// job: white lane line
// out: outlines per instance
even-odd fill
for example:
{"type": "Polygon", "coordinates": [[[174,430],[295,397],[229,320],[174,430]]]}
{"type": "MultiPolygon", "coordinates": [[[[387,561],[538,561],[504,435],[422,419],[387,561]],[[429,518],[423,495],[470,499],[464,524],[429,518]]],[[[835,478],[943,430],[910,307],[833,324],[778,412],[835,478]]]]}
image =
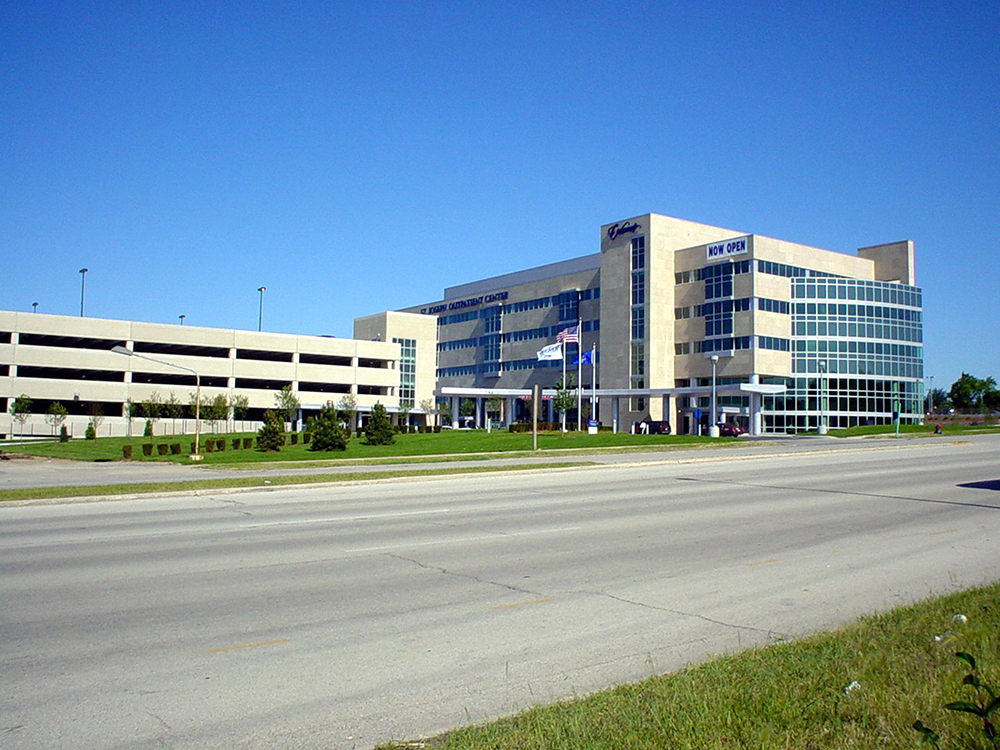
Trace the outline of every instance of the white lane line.
{"type": "Polygon", "coordinates": [[[567,527],[563,528],[505,534],[499,532],[487,535],[453,539],[406,543],[373,547],[348,549],[343,552],[349,554],[356,553],[377,552],[398,549],[405,549],[417,547],[430,546],[481,541],[492,541],[503,540],[517,537],[548,534],[576,531],[581,527],[567,527]]]}
{"type": "Polygon", "coordinates": [[[368,520],[375,520],[450,513],[452,509],[437,509],[431,510],[351,516],[338,516],[334,517],[288,521],[279,521],[242,524],[239,528],[246,529],[321,523],[335,523],[368,520]]]}

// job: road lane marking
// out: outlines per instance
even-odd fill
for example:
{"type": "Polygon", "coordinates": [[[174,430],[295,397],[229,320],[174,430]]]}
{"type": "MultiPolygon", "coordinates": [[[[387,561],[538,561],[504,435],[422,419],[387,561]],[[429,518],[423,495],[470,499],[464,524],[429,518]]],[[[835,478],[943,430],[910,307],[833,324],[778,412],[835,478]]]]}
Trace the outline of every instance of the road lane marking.
{"type": "Polygon", "coordinates": [[[940,535],[954,533],[956,533],[960,530],[956,528],[954,529],[950,529],[934,532],[932,532],[932,535],[940,535]]]}
{"type": "Polygon", "coordinates": [[[378,520],[388,518],[397,518],[417,516],[449,513],[451,509],[436,509],[432,510],[352,516],[341,516],[325,518],[297,520],[293,521],[283,521],[263,522],[240,525],[245,529],[308,524],[346,522],[366,520],[378,520]]]}
{"type": "Polygon", "coordinates": [[[291,642],[287,639],[280,640],[276,640],[221,648],[209,650],[208,654],[215,654],[248,649],[256,648],[273,645],[283,644],[291,642]]]}
{"type": "Polygon", "coordinates": [[[510,604],[498,605],[490,607],[491,610],[511,609],[537,604],[546,603],[553,601],[551,598],[544,598],[535,600],[510,604]]]}
{"type": "Polygon", "coordinates": [[[952,441],[951,445],[970,445],[973,443],[970,441],[952,441]]]}
{"type": "Polygon", "coordinates": [[[490,541],[503,540],[517,537],[573,531],[577,531],[581,527],[567,527],[564,528],[506,534],[500,533],[455,539],[438,540],[423,542],[417,542],[362,548],[356,548],[345,550],[347,554],[356,553],[377,552],[400,549],[458,543],[463,543],[479,541],[490,541]]]}
{"type": "Polygon", "coordinates": [[[744,566],[750,567],[778,562],[779,561],[778,557],[766,560],[749,563],[744,566]]]}

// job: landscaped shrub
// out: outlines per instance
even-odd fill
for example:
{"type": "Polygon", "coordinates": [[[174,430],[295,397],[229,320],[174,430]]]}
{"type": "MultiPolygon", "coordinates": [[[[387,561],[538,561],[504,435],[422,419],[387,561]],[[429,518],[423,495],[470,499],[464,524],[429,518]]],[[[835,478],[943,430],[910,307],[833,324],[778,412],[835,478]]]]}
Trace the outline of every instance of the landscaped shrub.
{"type": "Polygon", "coordinates": [[[215,440],[215,449],[220,452],[225,451],[226,447],[226,440],[223,438],[215,440]]]}
{"type": "Polygon", "coordinates": [[[142,449],[143,455],[147,457],[152,456],[153,448],[154,447],[152,443],[142,443],[142,449]]]}
{"type": "Polygon", "coordinates": [[[297,445],[298,441],[298,433],[293,432],[290,436],[290,441],[291,445],[297,445]]]}
{"type": "Polygon", "coordinates": [[[163,456],[167,455],[169,452],[169,445],[165,443],[156,445],[158,455],[163,456]]]}
{"type": "Polygon", "coordinates": [[[241,446],[241,439],[239,438],[236,438],[232,439],[232,449],[235,450],[239,450],[241,446]]]}
{"type": "Polygon", "coordinates": [[[174,443],[169,445],[171,455],[180,455],[182,450],[180,443],[174,443]]]}
{"type": "Polygon", "coordinates": [[[153,424],[151,420],[147,419],[145,422],[143,437],[153,437],[153,424]]]}
{"type": "Polygon", "coordinates": [[[123,458],[127,460],[132,460],[132,445],[122,445],[123,458]]]}
{"type": "Polygon", "coordinates": [[[90,440],[96,439],[96,429],[92,421],[87,426],[85,433],[85,439],[90,440]]]}
{"type": "Polygon", "coordinates": [[[368,422],[364,425],[365,442],[369,445],[389,445],[393,444],[395,439],[392,425],[384,406],[379,402],[376,403],[372,409],[368,422]]]}
{"type": "Polygon", "coordinates": [[[60,436],[59,440],[61,444],[69,441],[69,434],[66,426],[62,425],[60,429],[60,436]]]}
{"type": "Polygon", "coordinates": [[[276,413],[272,410],[267,410],[264,414],[264,423],[258,431],[257,436],[257,450],[272,452],[280,451],[281,447],[285,444],[285,438],[284,425],[281,416],[276,413]]]}
{"type": "Polygon", "coordinates": [[[436,434],[441,432],[441,425],[435,425],[433,428],[433,432],[436,434]]]}
{"type": "Polygon", "coordinates": [[[253,446],[253,438],[249,437],[245,437],[243,440],[243,449],[251,449],[253,446]]]}
{"type": "Polygon", "coordinates": [[[342,426],[335,407],[329,405],[321,408],[320,413],[309,421],[310,434],[312,438],[309,451],[330,451],[337,450],[342,451],[346,449],[351,436],[349,430],[342,426]]]}
{"type": "Polygon", "coordinates": [[[308,444],[311,442],[312,436],[311,432],[307,431],[303,433],[303,442],[304,444],[308,444]]]}
{"type": "Polygon", "coordinates": [[[209,439],[204,441],[204,449],[206,453],[212,453],[215,449],[215,444],[213,439],[209,439]]]}

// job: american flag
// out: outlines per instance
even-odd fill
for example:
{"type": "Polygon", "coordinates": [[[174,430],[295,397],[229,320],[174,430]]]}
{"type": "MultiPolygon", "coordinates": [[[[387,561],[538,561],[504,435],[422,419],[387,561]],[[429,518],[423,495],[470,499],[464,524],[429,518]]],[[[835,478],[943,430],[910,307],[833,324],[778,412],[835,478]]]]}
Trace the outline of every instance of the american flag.
{"type": "Polygon", "coordinates": [[[556,337],[556,343],[579,343],[578,325],[576,325],[565,329],[558,333],[556,337]]]}

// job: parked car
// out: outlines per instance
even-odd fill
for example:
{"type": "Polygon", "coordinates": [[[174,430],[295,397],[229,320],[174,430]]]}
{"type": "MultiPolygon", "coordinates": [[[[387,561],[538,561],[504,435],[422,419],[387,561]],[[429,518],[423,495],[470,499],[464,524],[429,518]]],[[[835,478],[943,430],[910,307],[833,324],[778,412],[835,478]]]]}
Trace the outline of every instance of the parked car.
{"type": "Polygon", "coordinates": [[[646,434],[671,435],[671,427],[669,421],[661,421],[644,419],[636,425],[635,430],[637,434],[646,434]]]}
{"type": "Polygon", "coordinates": [[[746,433],[746,430],[737,424],[733,423],[719,423],[718,427],[719,429],[719,435],[722,437],[737,437],[746,433]]]}

